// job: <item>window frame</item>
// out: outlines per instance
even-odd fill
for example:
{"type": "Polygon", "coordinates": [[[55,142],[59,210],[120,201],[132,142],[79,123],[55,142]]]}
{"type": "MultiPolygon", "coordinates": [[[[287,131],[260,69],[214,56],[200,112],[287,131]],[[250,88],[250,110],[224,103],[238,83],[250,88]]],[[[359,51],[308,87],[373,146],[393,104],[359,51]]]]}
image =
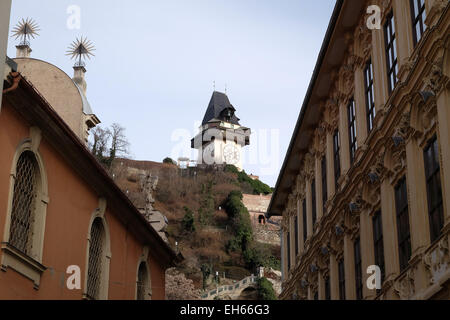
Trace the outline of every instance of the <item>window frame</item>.
{"type": "Polygon", "coordinates": [[[306,199],[303,199],[302,205],[303,227],[303,236],[304,242],[306,242],[308,237],[307,216],[307,208],[306,199]]]}
{"type": "Polygon", "coordinates": [[[322,199],[323,211],[325,215],[326,209],[326,204],[328,200],[328,195],[327,176],[327,160],[326,156],[323,156],[321,161],[322,189],[322,199]]]}
{"type": "Polygon", "coordinates": [[[298,217],[299,216],[295,215],[294,220],[294,227],[295,243],[294,248],[295,246],[295,257],[297,257],[299,253],[299,242],[298,244],[299,236],[298,221],[298,217]]]}
{"type": "Polygon", "coordinates": [[[152,289],[151,272],[148,261],[149,259],[149,248],[150,247],[146,246],[143,248],[143,252],[137,263],[136,276],[136,300],[151,300],[152,298],[152,289]],[[144,299],[140,299],[138,290],[139,290],[140,279],[139,278],[139,272],[142,265],[144,265],[146,272],[147,279],[146,280],[146,285],[144,285],[143,290],[144,299]]]}
{"type": "Polygon", "coordinates": [[[339,186],[339,182],[338,181],[341,175],[340,151],[341,146],[340,145],[340,134],[338,129],[334,132],[333,139],[333,145],[334,165],[334,174],[336,189],[336,193],[337,191],[339,186]]]}
{"type": "Polygon", "coordinates": [[[414,46],[416,47],[417,45],[423,37],[423,35],[427,29],[427,25],[425,23],[427,13],[426,11],[425,0],[410,0],[411,17],[412,23],[412,27],[414,46]],[[417,8],[417,14],[415,13],[417,8]],[[421,34],[418,34],[418,30],[419,32],[421,34]],[[419,30],[416,28],[419,27],[419,30]],[[423,3],[419,3],[423,1],[423,3]],[[420,4],[420,8],[419,5],[420,4]]]}
{"type": "Polygon", "coordinates": [[[412,254],[411,239],[411,234],[409,214],[409,208],[407,192],[407,181],[405,176],[399,180],[395,188],[395,201],[396,211],[397,233],[398,241],[399,261],[399,265],[402,273],[407,268],[412,254]],[[406,231],[408,232],[401,232],[406,231]]]}
{"type": "Polygon", "coordinates": [[[47,268],[42,264],[45,230],[45,226],[47,211],[47,207],[49,202],[48,191],[48,182],[45,164],[39,150],[41,139],[41,130],[37,127],[31,127],[29,133],[29,138],[24,139],[17,147],[12,162],[10,173],[10,178],[8,199],[1,250],[2,252],[1,259],[2,271],[7,272],[8,268],[12,269],[33,282],[34,287],[37,291],[40,286],[41,275],[47,268]],[[30,252],[26,253],[19,250],[10,244],[14,191],[14,187],[17,177],[17,165],[20,158],[24,152],[30,152],[34,155],[36,175],[36,184],[34,216],[35,217],[32,229],[32,247],[30,252]]]}
{"type": "Polygon", "coordinates": [[[344,258],[341,258],[339,262],[338,263],[338,272],[339,296],[339,300],[346,300],[346,294],[345,289],[346,291],[345,284],[345,265],[344,258]]]}
{"type": "Polygon", "coordinates": [[[349,143],[350,159],[350,163],[353,164],[355,160],[356,152],[358,147],[357,138],[356,115],[356,103],[353,97],[352,97],[349,102],[347,109],[348,131],[349,143]]]}
{"type": "Polygon", "coordinates": [[[354,247],[355,279],[356,299],[358,300],[362,300],[363,298],[363,285],[362,266],[361,245],[360,237],[359,237],[355,239],[354,243],[354,247]]]}
{"type": "Polygon", "coordinates": [[[369,59],[364,70],[365,88],[365,94],[367,125],[367,129],[369,134],[374,128],[374,123],[376,115],[375,101],[374,82],[373,64],[371,59],[369,59]]]}
{"type": "Polygon", "coordinates": [[[398,51],[397,44],[395,20],[394,12],[392,9],[387,16],[386,21],[384,25],[385,47],[385,54],[387,71],[388,89],[390,95],[394,90],[398,82],[398,51]]]}
{"type": "Polygon", "coordinates": [[[375,264],[380,268],[381,272],[381,282],[383,283],[385,276],[385,268],[384,245],[384,241],[382,221],[382,211],[378,209],[375,213],[372,218],[373,239],[374,247],[374,252],[375,264]],[[379,232],[376,231],[379,230],[379,232]]]}
{"type": "Polygon", "coordinates": [[[444,225],[444,216],[443,199],[442,186],[441,171],[439,159],[439,146],[437,137],[435,134],[428,142],[423,152],[424,156],[425,178],[427,193],[427,204],[429,221],[430,239],[432,243],[439,239],[442,234],[442,232],[444,225]],[[427,156],[429,150],[432,151],[430,160],[427,156]],[[437,201],[433,201],[433,196],[437,196],[437,201]]]}
{"type": "Polygon", "coordinates": [[[312,179],[311,186],[311,193],[312,211],[312,222],[313,230],[315,226],[317,221],[317,208],[316,204],[317,200],[316,193],[316,187],[317,187],[316,183],[316,179],[312,179]]]}

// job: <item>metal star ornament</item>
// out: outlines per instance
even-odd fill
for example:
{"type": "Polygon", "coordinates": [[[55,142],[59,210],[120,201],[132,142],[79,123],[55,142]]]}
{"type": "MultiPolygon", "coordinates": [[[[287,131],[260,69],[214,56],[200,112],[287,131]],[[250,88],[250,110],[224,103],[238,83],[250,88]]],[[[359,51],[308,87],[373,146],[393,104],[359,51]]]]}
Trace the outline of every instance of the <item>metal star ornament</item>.
{"type": "Polygon", "coordinates": [[[12,30],[12,37],[15,37],[15,39],[22,38],[21,43],[26,44],[28,44],[28,40],[31,38],[35,39],[35,37],[39,35],[37,31],[40,31],[38,24],[32,19],[30,18],[26,18],[28,19],[22,19],[12,30]]]}
{"type": "Polygon", "coordinates": [[[94,56],[93,51],[95,51],[95,48],[92,42],[86,38],[81,37],[79,40],[77,37],[76,41],[73,41],[71,45],[69,47],[66,54],[67,56],[71,56],[71,59],[77,60],[76,65],[80,66],[84,66],[84,62],[81,60],[87,58],[90,60],[91,57],[94,56]]]}

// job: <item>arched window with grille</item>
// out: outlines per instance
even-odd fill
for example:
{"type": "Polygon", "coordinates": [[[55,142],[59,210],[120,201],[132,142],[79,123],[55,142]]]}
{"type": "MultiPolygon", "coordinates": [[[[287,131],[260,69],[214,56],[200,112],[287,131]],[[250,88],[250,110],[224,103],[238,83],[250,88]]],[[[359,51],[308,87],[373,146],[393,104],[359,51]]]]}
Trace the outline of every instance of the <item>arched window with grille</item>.
{"type": "Polygon", "coordinates": [[[136,299],[139,300],[150,300],[150,294],[151,290],[150,285],[150,278],[147,263],[143,261],[139,265],[137,278],[136,293],[136,299]]]}
{"type": "Polygon", "coordinates": [[[102,279],[102,269],[103,257],[105,249],[105,234],[102,222],[100,218],[96,218],[92,224],[89,245],[88,275],[87,288],[87,294],[88,298],[93,299],[100,299],[100,291],[102,279]]]}
{"type": "Polygon", "coordinates": [[[38,182],[37,165],[34,155],[31,151],[25,151],[20,156],[17,162],[15,179],[12,205],[9,244],[27,255],[31,256],[33,247],[33,229],[36,211],[37,185],[38,182]]]}
{"type": "Polygon", "coordinates": [[[49,201],[47,180],[44,163],[39,151],[39,147],[41,139],[41,133],[38,127],[31,127],[30,132],[30,137],[22,141],[18,146],[13,158],[10,176],[9,197],[3,236],[1,243],[2,256],[0,262],[5,272],[9,267],[34,282],[35,289],[39,289],[41,275],[46,269],[42,262],[45,228],[46,212],[49,201]]]}
{"type": "Polygon", "coordinates": [[[104,300],[108,299],[109,276],[109,269],[111,256],[110,247],[110,236],[107,222],[105,218],[106,202],[104,199],[100,199],[99,206],[92,215],[88,235],[86,267],[86,275],[84,289],[84,298],[91,300],[104,300]]]}

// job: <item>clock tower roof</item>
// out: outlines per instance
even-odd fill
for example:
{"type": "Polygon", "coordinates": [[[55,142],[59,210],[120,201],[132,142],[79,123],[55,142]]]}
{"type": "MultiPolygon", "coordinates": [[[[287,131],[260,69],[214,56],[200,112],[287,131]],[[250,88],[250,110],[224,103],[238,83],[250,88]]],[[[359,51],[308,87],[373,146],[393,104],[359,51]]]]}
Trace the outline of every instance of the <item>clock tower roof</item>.
{"type": "Polygon", "coordinates": [[[211,121],[211,120],[216,119],[221,121],[225,121],[233,124],[240,125],[239,122],[240,119],[236,117],[235,112],[236,110],[230,102],[226,94],[216,91],[214,91],[212,96],[208,107],[203,120],[202,125],[204,125],[211,121]]]}

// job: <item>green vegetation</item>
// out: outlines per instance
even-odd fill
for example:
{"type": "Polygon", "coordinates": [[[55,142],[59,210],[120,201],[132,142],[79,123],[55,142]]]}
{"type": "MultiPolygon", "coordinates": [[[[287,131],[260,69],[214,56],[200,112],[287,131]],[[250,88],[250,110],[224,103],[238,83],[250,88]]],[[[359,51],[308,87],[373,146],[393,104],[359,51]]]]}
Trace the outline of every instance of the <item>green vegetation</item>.
{"type": "Polygon", "coordinates": [[[225,209],[229,217],[233,223],[233,228],[235,231],[235,235],[233,239],[227,244],[227,251],[237,251],[239,247],[243,253],[247,250],[250,243],[253,239],[253,236],[249,212],[242,202],[243,197],[242,192],[238,191],[231,191],[225,203],[225,209]]]}
{"type": "Polygon", "coordinates": [[[213,216],[215,211],[215,205],[213,193],[212,191],[213,183],[212,181],[208,181],[206,184],[202,184],[202,198],[198,212],[198,217],[199,223],[203,226],[210,225],[213,216]]]}
{"type": "Polygon", "coordinates": [[[194,216],[193,212],[189,208],[185,206],[184,209],[186,213],[182,221],[182,225],[184,230],[185,230],[188,232],[195,232],[196,230],[194,216]]]}
{"type": "Polygon", "coordinates": [[[170,164],[177,165],[177,164],[174,160],[169,157],[166,157],[163,161],[163,163],[168,164],[170,164]]]}
{"type": "Polygon", "coordinates": [[[257,281],[257,286],[258,296],[259,300],[263,300],[267,301],[272,300],[277,300],[277,298],[271,282],[265,278],[259,278],[257,281]]]}
{"type": "Polygon", "coordinates": [[[272,193],[273,189],[264,183],[259,180],[254,180],[247,175],[244,171],[239,172],[239,171],[235,166],[231,165],[227,165],[225,169],[225,172],[230,172],[237,175],[238,182],[239,182],[242,187],[249,186],[253,194],[263,194],[267,195],[272,193]]]}
{"type": "Polygon", "coordinates": [[[254,243],[248,250],[243,253],[244,260],[248,269],[251,270],[255,270],[259,267],[271,268],[275,270],[281,270],[281,264],[280,260],[271,253],[269,245],[258,243],[254,243]]]}

